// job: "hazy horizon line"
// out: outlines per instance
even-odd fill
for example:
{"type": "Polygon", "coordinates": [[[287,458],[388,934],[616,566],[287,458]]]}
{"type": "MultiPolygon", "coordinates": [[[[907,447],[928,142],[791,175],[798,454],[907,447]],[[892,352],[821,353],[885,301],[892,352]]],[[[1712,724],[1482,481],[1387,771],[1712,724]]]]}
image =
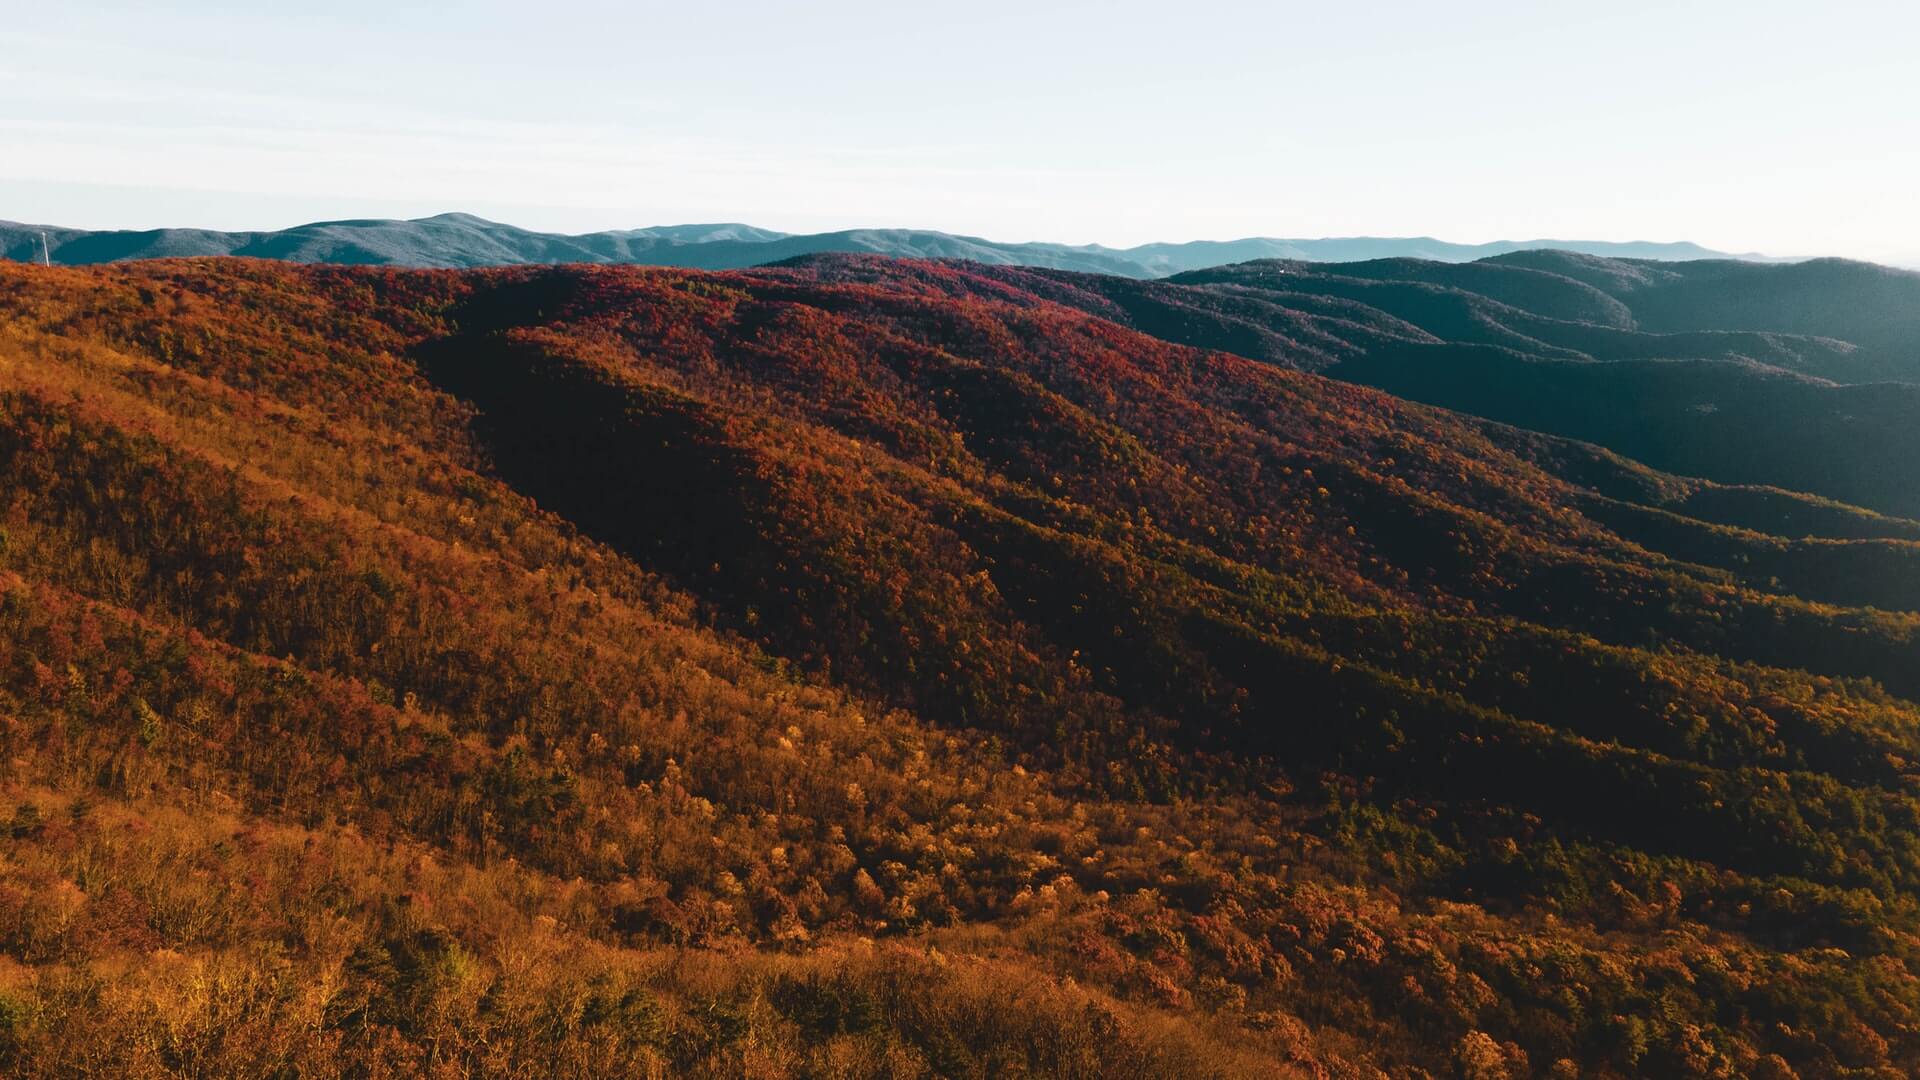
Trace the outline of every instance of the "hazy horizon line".
{"type": "Polygon", "coordinates": [[[1036,238],[1002,239],[984,232],[929,225],[897,224],[856,224],[825,228],[793,229],[758,224],[745,218],[698,220],[660,220],[648,225],[612,225],[585,228],[527,226],[501,217],[466,210],[450,209],[417,216],[352,214],[294,219],[290,224],[233,226],[184,223],[153,225],[77,225],[51,220],[3,218],[18,226],[98,232],[145,232],[180,230],[226,233],[275,233],[312,226],[364,222],[420,223],[447,217],[464,217],[534,233],[570,237],[676,228],[737,226],[794,236],[825,235],[850,232],[926,232],[1003,244],[1038,245],[1123,251],[1158,245],[1223,244],[1252,241],[1313,242],[1356,240],[1423,241],[1466,247],[1509,244],[1598,243],[1626,245],[1693,246],[1719,254],[1787,261],[1827,257],[1860,258],[1856,256],[1786,255],[1750,248],[1743,249],[1720,247],[1689,238],[1660,239],[1638,236],[1629,239],[1576,235],[1501,236],[1489,239],[1456,239],[1432,233],[1355,232],[1345,233],[1316,233],[1245,232],[1236,234],[1148,240],[1133,244],[1036,238]]]}

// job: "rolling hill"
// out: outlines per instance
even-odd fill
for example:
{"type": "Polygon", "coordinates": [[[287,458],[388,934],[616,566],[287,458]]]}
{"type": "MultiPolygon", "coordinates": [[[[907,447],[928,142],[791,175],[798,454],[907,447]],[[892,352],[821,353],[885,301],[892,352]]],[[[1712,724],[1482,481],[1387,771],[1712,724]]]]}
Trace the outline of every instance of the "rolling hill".
{"type": "MultiPolygon", "coordinates": [[[[1782,489],[1673,476],[1597,447],[1445,411],[1274,362],[1165,340],[1231,331],[1332,371],[1391,343],[1483,356],[1500,345],[1442,341],[1448,311],[1367,299],[1446,287],[1393,272],[1341,275],[1300,299],[1264,275],[1168,284],[840,254],[743,272],[587,266],[420,272],[219,259],[0,270],[0,813],[0,1059],[15,1073],[1128,1076],[1899,1076],[1920,1065],[1920,522],[1782,489]]],[[[1502,297],[1638,335],[1601,288],[1473,271],[1502,297]]]]}
{"type": "Polygon", "coordinates": [[[1782,486],[1906,516],[1920,515],[1920,291],[1920,274],[1834,259],[1769,266],[1721,261],[1658,263],[1530,252],[1461,265],[1398,259],[1346,264],[1257,261],[1145,281],[1026,268],[972,267],[955,276],[957,295],[991,295],[1005,287],[1030,292],[1172,341],[1323,374],[1522,427],[1592,441],[1659,468],[1733,483],[1782,486]]]}
{"type": "Polygon", "coordinates": [[[0,221],[0,257],[28,263],[41,260],[43,233],[55,264],[84,265],[141,258],[232,255],[302,262],[420,267],[464,267],[572,263],[661,265],[713,269],[744,268],[809,254],[833,253],[957,259],[1149,278],[1229,263],[1268,258],[1339,261],[1381,256],[1463,261],[1544,247],[1646,259],[1702,259],[1720,254],[1690,243],[1635,243],[1548,241],[1457,244],[1426,238],[1249,239],[1223,242],[1155,243],[1125,249],[1045,243],[1006,243],[927,230],[861,229],[797,236],[738,224],[672,226],[572,235],[535,232],[455,212],[417,220],[355,220],[313,223],[279,231],[228,232],[194,229],[90,231],[0,221]]]}
{"type": "Polygon", "coordinates": [[[1523,265],[1579,280],[1583,278],[1627,305],[1641,329],[1656,333],[1741,330],[1817,336],[1845,340],[1863,351],[1862,362],[1880,365],[1877,375],[1911,377],[1920,353],[1920,272],[1840,259],[1820,259],[1761,267],[1733,260],[1700,260],[1669,267],[1629,263],[1625,274],[1603,261],[1566,252],[1523,252],[1492,260],[1508,265],[1523,265]]]}

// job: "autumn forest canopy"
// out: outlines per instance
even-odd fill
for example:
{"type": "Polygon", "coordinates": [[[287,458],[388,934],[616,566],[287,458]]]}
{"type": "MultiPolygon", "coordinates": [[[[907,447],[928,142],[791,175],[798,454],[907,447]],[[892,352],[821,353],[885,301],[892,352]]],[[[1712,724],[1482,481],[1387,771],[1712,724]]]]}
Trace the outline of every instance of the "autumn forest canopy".
{"type": "Polygon", "coordinates": [[[78,268],[0,265],[0,1073],[40,1076],[273,1075],[1900,1077],[1920,1069],[1920,276],[1857,263],[1659,262],[1526,250],[1475,262],[1255,260],[1152,279],[1037,267],[821,253],[742,271],[585,265],[426,270],[177,258],[78,268]]]}

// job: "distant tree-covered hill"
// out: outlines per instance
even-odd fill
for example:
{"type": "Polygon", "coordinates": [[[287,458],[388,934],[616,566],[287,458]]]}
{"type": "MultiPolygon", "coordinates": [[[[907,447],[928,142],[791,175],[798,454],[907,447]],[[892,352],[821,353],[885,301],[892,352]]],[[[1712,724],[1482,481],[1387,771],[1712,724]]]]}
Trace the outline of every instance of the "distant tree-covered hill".
{"type": "Polygon", "coordinates": [[[474,267],[525,264],[595,263],[660,265],[718,269],[750,267],[806,254],[851,253],[917,258],[950,258],[1147,278],[1253,259],[1344,260],[1393,257],[1461,261],[1544,246],[1604,255],[1656,259],[1700,259],[1719,254],[1693,244],[1546,241],[1457,244],[1427,238],[1251,239],[1224,242],[1154,243],[1126,249],[1050,243],[1006,243],[927,230],[861,229],[796,236],[738,224],[673,226],[572,235],[535,232],[458,213],[415,220],[355,220],[315,223],[278,231],[226,232],[192,229],[90,231],[0,222],[0,258],[35,262],[43,257],[42,235],[55,264],[83,265],[139,258],[232,255],[305,262],[422,267],[474,267]]]}
{"type": "MultiPolygon", "coordinates": [[[[1781,485],[1912,517],[1920,510],[1920,274],[1836,259],[1774,265],[1721,261],[1661,263],[1543,251],[1457,264],[1398,259],[1336,264],[1265,260],[1201,270],[1152,281],[1025,268],[975,267],[960,277],[984,296],[1004,287],[1040,295],[1169,340],[1321,373],[1515,425],[1592,441],[1661,468],[1731,482],[1781,485]]],[[[881,270],[864,265],[836,272],[873,275],[881,270]]]]}

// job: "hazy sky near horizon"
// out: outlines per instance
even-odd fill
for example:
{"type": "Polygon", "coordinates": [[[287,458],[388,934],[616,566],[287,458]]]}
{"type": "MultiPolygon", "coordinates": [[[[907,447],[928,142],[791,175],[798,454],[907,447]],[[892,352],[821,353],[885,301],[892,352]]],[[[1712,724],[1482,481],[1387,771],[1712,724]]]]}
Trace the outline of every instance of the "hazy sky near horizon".
{"type": "Polygon", "coordinates": [[[695,221],[741,221],[798,232],[869,225],[927,227],[1005,240],[1124,243],[1245,236],[1430,235],[1461,241],[1543,238],[1693,240],[1722,249],[1920,262],[1920,4],[1887,0],[1617,0],[1613,3],[1513,2],[973,2],[493,3],[331,2],[324,11],[234,0],[0,2],[8,32],[0,67],[0,218],[90,227],[276,228],[318,219],[469,211],[535,228],[573,231],[695,221]]]}

